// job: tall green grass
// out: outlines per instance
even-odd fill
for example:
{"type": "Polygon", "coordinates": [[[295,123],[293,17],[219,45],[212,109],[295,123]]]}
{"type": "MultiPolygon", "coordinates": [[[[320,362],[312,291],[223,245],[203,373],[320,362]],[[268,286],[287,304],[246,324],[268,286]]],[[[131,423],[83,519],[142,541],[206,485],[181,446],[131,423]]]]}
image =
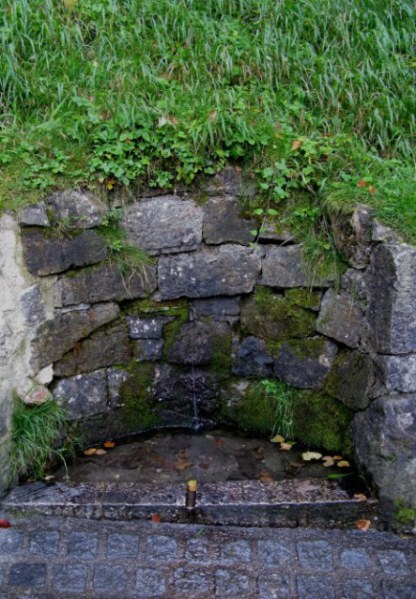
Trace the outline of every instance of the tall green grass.
{"type": "MultiPolygon", "coordinates": [[[[0,16],[0,76],[1,138],[0,163],[5,164],[0,193],[4,198],[23,181],[27,188],[45,188],[66,177],[81,181],[107,177],[123,184],[154,175],[154,185],[173,183],[165,162],[173,161],[177,166],[173,178],[189,180],[199,171],[210,172],[229,158],[257,164],[275,157],[279,136],[347,135],[354,138],[361,151],[387,159],[399,159],[409,165],[413,161],[415,122],[414,2],[410,0],[257,0],[10,0],[0,16]],[[133,135],[132,149],[125,146],[133,135]]],[[[348,154],[341,148],[345,164],[335,172],[321,177],[341,180],[341,174],[348,166],[348,154]]]]}

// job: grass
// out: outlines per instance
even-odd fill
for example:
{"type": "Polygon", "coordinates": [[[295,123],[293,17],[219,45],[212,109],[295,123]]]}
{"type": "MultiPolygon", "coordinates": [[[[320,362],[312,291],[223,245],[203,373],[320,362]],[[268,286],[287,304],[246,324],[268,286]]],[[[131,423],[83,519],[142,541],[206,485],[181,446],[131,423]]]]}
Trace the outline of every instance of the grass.
{"type": "Polygon", "coordinates": [[[25,476],[30,475],[37,479],[44,477],[46,468],[51,465],[53,459],[62,462],[66,465],[65,457],[74,453],[75,443],[69,435],[62,446],[61,442],[67,427],[67,423],[64,410],[53,400],[48,400],[42,404],[33,406],[25,405],[21,400],[16,400],[13,414],[12,429],[12,444],[11,463],[14,476],[25,476]]]}
{"type": "Polygon", "coordinates": [[[309,194],[315,229],[327,202],[341,210],[362,200],[372,204],[382,219],[398,228],[407,240],[416,240],[414,201],[414,155],[415,109],[414,6],[411,0],[284,0],[26,0],[9,0],[0,17],[0,114],[1,207],[9,208],[38,197],[50,188],[68,185],[103,185],[108,192],[139,183],[156,187],[173,187],[177,181],[191,182],[199,173],[212,174],[228,161],[237,161],[257,174],[262,194],[261,208],[279,212],[300,192],[309,194]],[[367,187],[356,187],[364,179],[367,187]]]}

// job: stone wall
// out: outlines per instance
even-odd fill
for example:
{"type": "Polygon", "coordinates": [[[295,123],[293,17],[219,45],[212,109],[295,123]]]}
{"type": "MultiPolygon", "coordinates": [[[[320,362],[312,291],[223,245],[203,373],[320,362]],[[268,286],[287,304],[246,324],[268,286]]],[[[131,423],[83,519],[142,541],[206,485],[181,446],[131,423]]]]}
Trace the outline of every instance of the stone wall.
{"type": "MultiPolygon", "coordinates": [[[[415,407],[416,403],[416,326],[413,316],[416,288],[416,249],[397,242],[393,234],[373,219],[369,210],[361,206],[349,217],[333,216],[332,227],[335,241],[345,260],[345,271],[337,285],[331,277],[320,279],[304,261],[300,240],[264,225],[254,245],[252,231],[259,226],[241,216],[240,183],[229,170],[207,187],[202,200],[189,193],[141,197],[125,204],[120,225],[127,243],[144,250],[152,259],[127,271],[105,241],[109,207],[87,193],[74,192],[56,193],[37,205],[24,209],[19,216],[25,265],[4,270],[2,291],[16,298],[9,309],[3,302],[4,333],[14,340],[6,353],[5,369],[10,373],[1,390],[3,430],[9,430],[12,391],[16,391],[24,401],[38,401],[51,392],[89,442],[165,426],[191,426],[195,415],[194,397],[202,420],[265,429],[274,427],[264,413],[253,417],[250,411],[259,412],[258,380],[279,380],[298,390],[295,399],[295,434],[299,440],[331,450],[351,451],[351,439],[359,462],[370,473],[382,496],[415,505],[416,487],[415,407]],[[22,328],[25,350],[19,349],[19,333],[22,328]],[[28,373],[22,387],[20,369],[28,373]]],[[[6,217],[13,241],[6,241],[12,247],[19,243],[16,223],[6,217]]],[[[11,249],[8,260],[16,260],[11,249]]]]}

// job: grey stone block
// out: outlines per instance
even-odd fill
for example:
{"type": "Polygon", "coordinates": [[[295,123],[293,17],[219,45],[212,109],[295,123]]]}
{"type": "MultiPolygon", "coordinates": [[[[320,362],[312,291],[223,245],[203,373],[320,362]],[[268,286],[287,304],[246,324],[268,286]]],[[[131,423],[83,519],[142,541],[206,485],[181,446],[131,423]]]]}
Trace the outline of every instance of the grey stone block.
{"type": "Polygon", "coordinates": [[[73,557],[78,557],[84,559],[90,559],[95,557],[97,553],[98,541],[98,536],[89,532],[80,532],[74,531],[69,534],[67,545],[67,555],[73,557]]]}
{"type": "Polygon", "coordinates": [[[401,500],[416,509],[416,398],[416,394],[402,395],[396,395],[392,394],[378,399],[372,402],[367,410],[355,415],[353,423],[353,439],[357,461],[369,472],[378,490],[381,497],[392,501],[401,500]]]}
{"type": "Polygon", "coordinates": [[[347,262],[352,266],[356,268],[365,268],[369,261],[371,246],[373,210],[369,207],[365,205],[358,205],[352,213],[344,215],[338,211],[331,219],[331,227],[335,244],[337,248],[347,262]]]}
{"type": "Polygon", "coordinates": [[[35,534],[32,538],[30,542],[30,552],[34,554],[45,555],[56,555],[58,551],[59,537],[59,533],[56,531],[40,531],[35,534]]]}
{"type": "Polygon", "coordinates": [[[18,215],[18,221],[21,226],[32,226],[47,227],[50,225],[48,216],[47,214],[45,202],[42,201],[36,204],[26,206],[22,208],[18,215]]]}
{"type": "Polygon", "coordinates": [[[170,562],[176,561],[178,557],[178,545],[176,540],[170,537],[163,535],[152,535],[146,538],[145,552],[145,556],[148,561],[161,562],[163,561],[170,562]]]}
{"type": "Polygon", "coordinates": [[[139,594],[138,596],[144,599],[151,597],[155,598],[164,596],[167,586],[165,577],[162,572],[158,571],[153,568],[140,568],[136,570],[136,588],[139,594]]]}
{"type": "Polygon", "coordinates": [[[371,260],[369,279],[369,319],[371,339],[375,351],[386,354],[405,354],[416,351],[416,321],[414,317],[416,292],[416,248],[402,244],[381,244],[374,250],[371,260]]]}
{"type": "Polygon", "coordinates": [[[265,567],[271,567],[275,568],[280,567],[287,567],[291,559],[291,547],[286,544],[288,543],[272,540],[258,540],[258,553],[261,561],[265,567]]]}
{"type": "Polygon", "coordinates": [[[22,533],[17,530],[9,529],[4,529],[1,533],[0,554],[16,554],[21,552],[24,537],[22,533]]]}
{"type": "Polygon", "coordinates": [[[222,543],[221,551],[221,555],[222,559],[227,560],[227,562],[231,562],[238,566],[242,562],[250,562],[252,558],[252,553],[249,541],[241,540],[237,541],[230,541],[222,543]]]}
{"type": "Polygon", "coordinates": [[[19,301],[26,322],[29,326],[38,324],[42,322],[46,319],[46,311],[41,292],[38,285],[33,285],[24,292],[19,301]]]}
{"type": "Polygon", "coordinates": [[[108,207],[100,200],[89,193],[72,190],[67,190],[54,193],[47,198],[47,212],[52,222],[61,224],[67,228],[84,229],[100,226],[108,211],[108,207]]]}
{"type": "Polygon", "coordinates": [[[60,564],[58,563],[53,566],[52,573],[52,584],[54,589],[60,593],[76,593],[85,592],[87,584],[88,568],[86,565],[78,564],[60,564]]]}
{"type": "Polygon", "coordinates": [[[234,364],[232,368],[232,373],[238,376],[257,377],[270,377],[273,373],[274,360],[267,350],[265,341],[252,336],[243,340],[236,349],[234,364]]]}
{"type": "Polygon", "coordinates": [[[305,569],[324,572],[332,569],[333,566],[332,553],[330,544],[325,541],[321,541],[301,541],[297,543],[297,549],[300,565],[305,569]]]}
{"type": "Polygon", "coordinates": [[[163,347],[164,343],[163,339],[143,339],[141,340],[136,340],[133,345],[133,354],[137,361],[156,361],[162,359],[163,353],[163,347]]]}
{"type": "Polygon", "coordinates": [[[98,304],[89,309],[83,310],[76,310],[62,314],[58,314],[54,319],[46,321],[40,325],[37,336],[32,343],[33,355],[39,369],[59,360],[67,351],[71,350],[79,340],[88,336],[92,331],[113,320],[118,316],[120,310],[117,304],[113,303],[106,303],[104,304],[98,304]]]}
{"type": "Polygon", "coordinates": [[[397,391],[407,393],[416,391],[416,354],[411,355],[401,356],[378,356],[376,362],[380,369],[382,374],[382,381],[389,392],[390,391],[397,391]]]}
{"type": "Polygon", "coordinates": [[[104,565],[96,565],[94,569],[93,580],[93,584],[94,592],[98,595],[106,598],[111,597],[118,599],[125,596],[127,585],[127,571],[121,566],[113,566],[106,564],[104,565]]]}
{"type": "Polygon", "coordinates": [[[408,582],[410,583],[403,583],[399,581],[384,581],[383,583],[384,599],[416,599],[416,583],[408,582]]]}
{"type": "Polygon", "coordinates": [[[77,268],[98,263],[107,257],[107,250],[102,237],[96,232],[91,230],[82,232],[71,237],[52,236],[39,229],[28,228],[22,230],[22,240],[24,257],[28,271],[35,276],[44,276],[63,272],[71,268],[77,268]]]}
{"type": "Polygon", "coordinates": [[[379,561],[385,574],[396,577],[399,576],[405,576],[411,574],[411,571],[405,555],[403,551],[397,550],[377,550],[377,556],[379,561]]]}
{"type": "Polygon", "coordinates": [[[112,408],[116,408],[120,407],[122,403],[121,399],[120,390],[123,383],[129,378],[129,374],[124,370],[115,368],[113,369],[109,369],[106,371],[107,377],[108,392],[110,407],[112,408]]]}
{"type": "Polygon", "coordinates": [[[223,298],[218,298],[194,300],[190,304],[190,319],[195,320],[208,317],[215,321],[225,321],[231,323],[237,322],[240,312],[240,299],[237,297],[225,297],[223,298]]]}
{"type": "Polygon", "coordinates": [[[290,599],[290,579],[288,574],[272,574],[260,575],[258,579],[258,583],[259,599],[290,599]]]}
{"type": "Polygon", "coordinates": [[[361,310],[354,302],[353,298],[347,295],[342,294],[338,294],[333,290],[328,290],[322,300],[320,313],[316,324],[316,328],[319,332],[344,344],[349,347],[353,348],[357,347],[366,340],[366,324],[361,310]]]}
{"type": "Polygon", "coordinates": [[[374,367],[372,360],[368,355],[355,351],[342,351],[336,358],[329,376],[326,382],[325,389],[329,394],[343,402],[347,406],[354,410],[358,410],[365,409],[370,404],[370,393],[375,382],[374,367]]]}
{"type": "Polygon", "coordinates": [[[248,293],[252,291],[261,268],[260,253],[255,249],[233,244],[226,244],[221,246],[209,248],[205,247],[195,252],[187,254],[179,254],[175,256],[163,256],[159,258],[158,274],[159,288],[162,299],[174,299],[182,297],[198,298],[222,295],[237,295],[241,293],[248,293]]]}
{"type": "Polygon", "coordinates": [[[167,195],[136,201],[126,207],[123,222],[123,227],[127,234],[128,242],[141,248],[151,255],[163,253],[172,253],[189,251],[197,249],[202,239],[202,209],[191,200],[185,200],[173,195],[167,195]]]}
{"type": "Polygon", "coordinates": [[[87,304],[113,300],[120,301],[146,297],[156,289],[155,266],[144,266],[138,271],[126,275],[122,273],[116,265],[103,264],[98,266],[82,270],[71,276],[62,276],[57,280],[55,291],[57,306],[68,306],[82,304],[87,304]]]}
{"type": "Polygon", "coordinates": [[[298,599],[336,599],[335,589],[334,588],[331,579],[327,576],[298,576],[297,581],[298,599]]]}
{"type": "Polygon", "coordinates": [[[369,570],[371,565],[370,557],[366,549],[356,548],[349,549],[345,549],[341,552],[340,559],[341,567],[352,570],[369,570]]]}
{"type": "Polygon", "coordinates": [[[199,597],[206,597],[208,592],[212,598],[214,591],[214,582],[213,577],[209,574],[192,570],[188,568],[178,568],[174,574],[174,583],[176,591],[183,597],[191,597],[196,599],[199,597]]]}
{"type": "Polygon", "coordinates": [[[277,377],[282,381],[299,388],[308,389],[319,389],[323,384],[326,377],[329,373],[337,352],[337,346],[330,341],[321,337],[299,340],[295,340],[284,342],[280,348],[277,355],[274,372],[277,377]]]}
{"type": "Polygon", "coordinates": [[[109,534],[107,542],[107,556],[111,558],[133,558],[137,557],[139,546],[139,541],[138,536],[129,534],[123,534],[109,534]]]}
{"type": "Polygon", "coordinates": [[[169,316],[140,317],[128,316],[126,318],[129,336],[132,339],[161,339],[163,334],[163,327],[168,323],[173,321],[175,317],[169,316]]]}
{"type": "Polygon", "coordinates": [[[60,380],[53,389],[53,394],[56,401],[64,407],[68,420],[77,420],[103,413],[107,411],[107,393],[106,374],[104,369],[91,373],[72,377],[60,380]]]}
{"type": "Polygon", "coordinates": [[[306,265],[303,256],[301,245],[277,246],[270,245],[265,248],[265,255],[261,279],[261,284],[272,287],[283,288],[308,287],[328,287],[331,279],[325,280],[320,277],[314,276],[310,268],[306,265]]]}
{"type": "Polygon", "coordinates": [[[231,351],[231,338],[230,329],[226,323],[214,323],[196,321],[183,324],[170,345],[167,358],[171,362],[186,365],[206,365],[213,359],[220,346],[221,348],[221,354],[225,352],[229,354],[231,351]]]}
{"type": "Polygon", "coordinates": [[[185,552],[185,559],[189,562],[205,562],[213,556],[213,545],[206,539],[197,538],[193,538],[188,541],[186,545],[185,552]]]}
{"type": "Polygon", "coordinates": [[[17,562],[11,565],[8,582],[10,586],[37,587],[42,585],[45,583],[46,575],[46,564],[43,563],[17,562]]]}
{"type": "Polygon", "coordinates": [[[241,201],[228,197],[221,196],[209,199],[203,208],[203,236],[205,243],[215,245],[226,243],[240,243],[244,245],[248,245],[256,238],[249,232],[258,227],[254,221],[246,220],[241,217],[241,201]]]}
{"type": "Polygon", "coordinates": [[[358,580],[350,579],[348,582],[343,584],[343,593],[342,597],[346,599],[374,599],[379,596],[370,582],[363,580],[358,580]]]}
{"type": "Polygon", "coordinates": [[[232,570],[218,569],[215,573],[216,591],[216,595],[220,597],[249,597],[250,587],[250,578],[246,575],[232,570]]]}

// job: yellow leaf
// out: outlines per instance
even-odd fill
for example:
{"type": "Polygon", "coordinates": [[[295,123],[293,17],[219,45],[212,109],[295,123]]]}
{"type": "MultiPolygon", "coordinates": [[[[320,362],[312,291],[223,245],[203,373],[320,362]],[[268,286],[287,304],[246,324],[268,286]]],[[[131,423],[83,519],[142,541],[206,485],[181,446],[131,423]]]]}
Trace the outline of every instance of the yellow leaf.
{"type": "Polygon", "coordinates": [[[337,461],[337,466],[341,468],[346,468],[350,467],[350,463],[346,460],[342,460],[338,462],[337,461]]]}
{"type": "Polygon", "coordinates": [[[323,466],[326,467],[330,467],[334,465],[335,463],[332,457],[330,456],[325,456],[322,458],[323,462],[323,466]]]}
{"type": "Polygon", "coordinates": [[[371,527],[371,522],[370,520],[362,519],[358,519],[355,524],[357,528],[361,530],[366,531],[371,527]]]}
{"type": "Polygon", "coordinates": [[[336,461],[344,459],[342,458],[344,457],[339,455],[335,455],[331,457],[336,461]]]}
{"type": "Polygon", "coordinates": [[[95,454],[100,456],[103,455],[104,455],[108,452],[104,449],[99,448],[99,449],[96,450],[95,454]]]}
{"type": "Polygon", "coordinates": [[[178,459],[175,463],[175,468],[180,471],[187,469],[192,466],[192,463],[186,460],[180,459],[178,459]]]}
{"type": "Polygon", "coordinates": [[[304,461],[318,460],[322,458],[322,454],[318,452],[315,452],[310,451],[302,453],[302,457],[304,461]]]}
{"type": "Polygon", "coordinates": [[[353,495],[353,498],[359,501],[366,501],[367,499],[366,495],[361,493],[357,493],[353,495]]]}
{"type": "Polygon", "coordinates": [[[270,442],[275,443],[284,443],[285,441],[284,437],[279,434],[276,435],[270,439],[270,442]]]}
{"type": "Polygon", "coordinates": [[[284,451],[289,451],[291,450],[293,446],[291,444],[287,443],[281,443],[280,445],[280,449],[284,451]]]}
{"type": "Polygon", "coordinates": [[[115,442],[111,441],[107,441],[103,443],[104,448],[114,448],[116,444],[115,442]]]}
{"type": "Polygon", "coordinates": [[[274,480],[270,474],[267,470],[261,470],[260,473],[259,480],[263,482],[273,482],[273,480],[274,480]]]}
{"type": "Polygon", "coordinates": [[[85,450],[83,452],[84,455],[89,456],[93,455],[97,453],[97,448],[92,447],[85,450]]]}

